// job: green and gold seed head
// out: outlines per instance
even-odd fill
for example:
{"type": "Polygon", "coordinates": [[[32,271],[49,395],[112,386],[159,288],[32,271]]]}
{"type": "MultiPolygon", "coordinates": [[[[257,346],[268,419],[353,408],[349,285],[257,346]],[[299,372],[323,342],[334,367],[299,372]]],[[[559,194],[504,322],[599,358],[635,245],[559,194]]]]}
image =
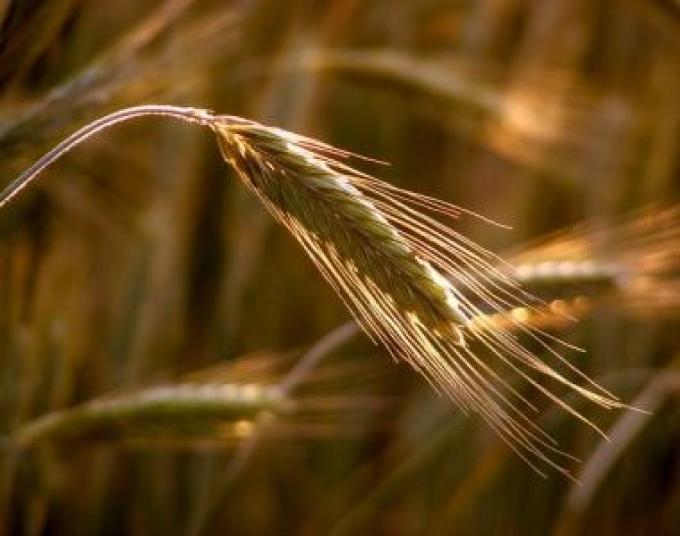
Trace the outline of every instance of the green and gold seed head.
{"type": "Polygon", "coordinates": [[[504,261],[451,228],[442,218],[456,218],[466,211],[440,200],[394,187],[352,168],[345,163],[351,154],[313,139],[232,116],[217,116],[205,110],[150,104],[121,110],[88,124],[48,152],[0,194],[0,207],[10,200],[51,163],[89,137],[114,124],[144,116],[163,116],[213,129],[225,160],[277,221],[291,233],[372,340],[381,344],[397,359],[403,359],[441,393],[451,398],[463,411],[480,414],[516,452],[535,468],[538,461],[566,472],[550,455],[560,453],[553,439],[537,427],[530,417],[537,407],[516,383],[517,379],[593,428],[598,428],[544,384],[546,378],[605,408],[624,407],[616,398],[592,381],[553,349],[554,338],[514,317],[512,311],[534,307],[532,297],[520,288],[513,276],[498,268],[504,261]],[[543,361],[517,335],[532,341],[560,365],[566,374],[543,361]],[[588,382],[588,388],[575,382],[588,382]]]}

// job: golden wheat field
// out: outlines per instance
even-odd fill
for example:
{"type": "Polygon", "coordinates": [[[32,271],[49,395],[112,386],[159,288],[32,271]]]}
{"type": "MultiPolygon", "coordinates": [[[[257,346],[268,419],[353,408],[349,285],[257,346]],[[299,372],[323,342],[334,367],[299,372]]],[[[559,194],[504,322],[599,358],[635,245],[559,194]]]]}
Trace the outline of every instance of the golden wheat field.
{"type": "Polygon", "coordinates": [[[672,0],[206,0],[0,0],[0,535],[501,535],[680,535],[680,4],[672,0]]]}

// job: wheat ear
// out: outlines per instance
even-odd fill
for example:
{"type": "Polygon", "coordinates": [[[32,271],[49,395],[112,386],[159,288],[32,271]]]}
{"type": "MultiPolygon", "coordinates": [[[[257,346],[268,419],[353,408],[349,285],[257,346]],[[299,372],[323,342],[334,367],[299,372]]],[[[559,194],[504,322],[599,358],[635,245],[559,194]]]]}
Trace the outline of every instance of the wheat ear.
{"type": "Polygon", "coordinates": [[[507,311],[517,306],[532,307],[531,298],[521,290],[513,278],[495,267],[501,260],[441,222],[435,216],[458,217],[464,210],[439,200],[391,186],[354,169],[342,162],[352,154],[312,139],[233,116],[215,116],[204,110],[166,106],[144,106],[116,112],[95,122],[68,138],[23,174],[0,195],[1,207],[50,163],[88,137],[113,124],[144,115],[164,115],[209,127],[216,133],[221,152],[246,186],[257,196],[275,219],[290,231],[369,336],[382,344],[396,359],[404,359],[438,391],[451,398],[463,411],[479,413],[523,459],[538,471],[537,461],[569,474],[549,453],[565,454],[558,449],[554,440],[534,424],[527,413],[538,410],[532,402],[505,379],[510,371],[577,418],[602,432],[541,382],[547,379],[563,385],[604,408],[624,407],[622,403],[575,368],[550,346],[550,336],[516,321],[507,311]],[[519,342],[513,331],[524,333],[559,362],[591,384],[589,388],[582,387],[546,363],[519,342]],[[487,320],[489,312],[506,315],[509,327],[487,320]],[[475,343],[486,350],[483,354],[472,348],[475,343]]]}
{"type": "Polygon", "coordinates": [[[582,421],[595,426],[536,379],[531,372],[564,385],[606,409],[624,406],[590,379],[591,389],[577,385],[522,346],[512,332],[517,330],[534,339],[557,360],[578,371],[549,346],[547,334],[527,326],[507,312],[519,305],[532,309],[531,300],[509,276],[496,267],[501,260],[434,218],[433,214],[456,217],[464,210],[430,197],[398,189],[355,170],[341,161],[351,154],[308,138],[234,117],[218,117],[214,127],[224,157],[275,218],[292,233],[371,338],[382,343],[394,357],[405,360],[437,389],[458,404],[465,411],[478,412],[531,466],[536,459],[562,470],[545,452],[557,450],[553,440],[535,426],[525,411],[536,407],[504,378],[510,369],[543,394],[582,421]],[[507,327],[490,320],[487,310],[505,317],[507,327]],[[480,343],[490,355],[483,358],[472,346],[480,343]]]}

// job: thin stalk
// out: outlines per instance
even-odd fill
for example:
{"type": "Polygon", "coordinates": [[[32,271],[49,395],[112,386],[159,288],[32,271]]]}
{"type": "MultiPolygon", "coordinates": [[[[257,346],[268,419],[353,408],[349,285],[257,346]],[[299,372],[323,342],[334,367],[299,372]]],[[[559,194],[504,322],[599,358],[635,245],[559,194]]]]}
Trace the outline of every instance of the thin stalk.
{"type": "Polygon", "coordinates": [[[631,405],[646,408],[648,413],[626,412],[616,421],[609,431],[610,442],[601,443],[586,463],[579,478],[581,485],[573,486],[566,498],[561,518],[556,527],[555,534],[565,536],[578,533],[586,515],[602,485],[624,453],[642,433],[652,420],[653,416],[673,394],[680,392],[680,375],[673,369],[662,371],[648,383],[647,387],[637,396],[631,405]]]}
{"type": "MultiPolygon", "coordinates": [[[[256,419],[253,433],[242,441],[228,464],[220,474],[220,479],[217,487],[210,496],[205,499],[203,505],[192,521],[188,534],[195,536],[201,535],[220,512],[222,507],[227,504],[228,494],[237,478],[245,468],[256,451],[261,437],[273,415],[264,413],[259,415],[256,419]]],[[[359,326],[355,322],[351,321],[342,324],[326,334],[313,345],[299,360],[295,366],[290,370],[278,385],[279,393],[284,397],[291,395],[307,377],[312,370],[317,366],[330,354],[360,332],[359,326]]]]}
{"type": "Polygon", "coordinates": [[[76,146],[103,130],[123,122],[146,116],[162,116],[174,118],[188,123],[192,123],[204,126],[212,126],[216,118],[208,111],[203,109],[165,105],[141,105],[116,111],[90,123],[68,137],[48,152],[27,169],[0,193],[0,209],[15,197],[43,171],[57,160],[76,146]]]}
{"type": "Polygon", "coordinates": [[[282,381],[279,386],[282,393],[288,394],[293,390],[306,378],[310,371],[314,368],[332,351],[360,332],[360,329],[355,322],[351,321],[345,323],[329,332],[324,336],[313,346],[309,350],[287,374],[282,381]]]}

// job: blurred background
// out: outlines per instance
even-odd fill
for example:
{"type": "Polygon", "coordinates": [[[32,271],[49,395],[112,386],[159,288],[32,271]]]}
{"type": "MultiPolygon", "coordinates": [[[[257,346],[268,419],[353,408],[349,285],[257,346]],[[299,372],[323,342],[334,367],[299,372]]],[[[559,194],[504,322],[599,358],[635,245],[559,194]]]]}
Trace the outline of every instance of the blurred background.
{"type": "Polygon", "coordinates": [[[579,317],[578,324],[557,316],[543,327],[588,353],[564,352],[571,361],[626,401],[653,411],[652,415],[578,408],[610,434],[610,444],[553,406],[535,419],[582,462],[567,462],[581,485],[555,473],[543,478],[530,469],[477,418],[467,418],[355,329],[344,307],[298,247],[243,188],[222,161],[210,133],[162,119],[144,119],[108,130],[62,159],[0,215],[0,531],[4,534],[680,534],[679,285],[680,6],[675,0],[371,0],[258,0],[208,1],[0,0],[0,165],[3,186],[66,135],[107,112],[145,102],[204,107],[296,131],[391,164],[360,163],[361,169],[402,187],[433,195],[512,226],[508,231],[465,217],[452,225],[475,241],[521,265],[520,275],[551,311],[579,317]],[[187,429],[153,415],[135,421],[136,406],[150,387],[197,386],[224,383],[252,386],[242,396],[256,398],[258,385],[277,385],[294,375],[296,386],[285,391],[299,411],[264,410],[211,420],[183,408],[187,429]],[[132,410],[107,421],[90,403],[103,397],[132,402],[132,410]],[[68,434],[36,432],[35,423],[61,423],[69,414],[68,434]]]}

